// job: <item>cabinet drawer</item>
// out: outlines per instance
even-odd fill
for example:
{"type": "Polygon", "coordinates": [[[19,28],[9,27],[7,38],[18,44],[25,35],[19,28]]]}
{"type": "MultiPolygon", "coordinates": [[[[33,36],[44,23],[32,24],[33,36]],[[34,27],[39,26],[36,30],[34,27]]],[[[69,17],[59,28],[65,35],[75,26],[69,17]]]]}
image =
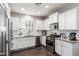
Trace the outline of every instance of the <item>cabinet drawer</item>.
{"type": "Polygon", "coordinates": [[[56,46],[55,49],[56,53],[59,53],[57,54],[62,55],[61,50],[62,52],[61,48],[63,47],[59,46],[56,46]]]}
{"type": "Polygon", "coordinates": [[[62,46],[67,47],[72,47],[72,44],[67,42],[62,41],[62,46]]]}

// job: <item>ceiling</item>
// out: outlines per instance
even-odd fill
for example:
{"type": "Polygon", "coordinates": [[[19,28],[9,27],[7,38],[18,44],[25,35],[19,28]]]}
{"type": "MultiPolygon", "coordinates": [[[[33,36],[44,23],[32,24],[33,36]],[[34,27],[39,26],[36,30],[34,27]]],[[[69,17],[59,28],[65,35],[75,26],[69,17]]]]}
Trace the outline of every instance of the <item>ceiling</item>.
{"type": "Polygon", "coordinates": [[[30,15],[37,16],[47,16],[59,9],[65,6],[67,4],[65,3],[66,4],[62,3],[41,3],[41,5],[39,6],[36,5],[36,3],[9,3],[10,9],[11,7],[11,12],[13,13],[17,13],[30,15]]]}

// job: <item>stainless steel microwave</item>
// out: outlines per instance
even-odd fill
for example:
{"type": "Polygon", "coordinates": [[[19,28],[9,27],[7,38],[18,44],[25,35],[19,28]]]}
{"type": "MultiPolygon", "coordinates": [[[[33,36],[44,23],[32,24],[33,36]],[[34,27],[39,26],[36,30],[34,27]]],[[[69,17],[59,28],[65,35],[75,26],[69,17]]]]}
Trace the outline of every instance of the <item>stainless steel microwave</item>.
{"type": "Polygon", "coordinates": [[[49,29],[52,30],[58,30],[58,23],[53,23],[49,24],[49,29]]]}

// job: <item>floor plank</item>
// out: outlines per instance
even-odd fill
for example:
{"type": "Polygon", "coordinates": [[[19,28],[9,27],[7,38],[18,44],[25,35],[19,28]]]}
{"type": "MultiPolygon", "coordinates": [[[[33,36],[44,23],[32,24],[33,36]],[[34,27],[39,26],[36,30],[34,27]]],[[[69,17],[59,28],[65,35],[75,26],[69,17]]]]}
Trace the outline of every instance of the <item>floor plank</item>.
{"type": "Polygon", "coordinates": [[[13,54],[13,56],[59,56],[56,54],[54,54],[47,50],[45,47],[41,46],[42,47],[37,47],[32,49],[24,50],[13,54]]]}

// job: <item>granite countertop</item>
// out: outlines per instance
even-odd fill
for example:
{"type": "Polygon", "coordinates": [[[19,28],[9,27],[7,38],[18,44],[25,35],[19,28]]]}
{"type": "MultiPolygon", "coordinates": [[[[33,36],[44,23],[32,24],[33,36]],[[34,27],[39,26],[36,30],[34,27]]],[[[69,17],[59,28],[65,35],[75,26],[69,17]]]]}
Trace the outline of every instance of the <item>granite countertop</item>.
{"type": "Polygon", "coordinates": [[[70,43],[74,44],[75,43],[79,43],[79,41],[72,41],[67,39],[69,38],[62,38],[64,39],[58,38],[55,39],[59,40],[70,43]]]}
{"type": "Polygon", "coordinates": [[[40,36],[41,38],[41,35],[29,35],[27,36],[23,36],[11,37],[12,39],[17,38],[23,38],[32,37],[36,37],[40,36]]]}

